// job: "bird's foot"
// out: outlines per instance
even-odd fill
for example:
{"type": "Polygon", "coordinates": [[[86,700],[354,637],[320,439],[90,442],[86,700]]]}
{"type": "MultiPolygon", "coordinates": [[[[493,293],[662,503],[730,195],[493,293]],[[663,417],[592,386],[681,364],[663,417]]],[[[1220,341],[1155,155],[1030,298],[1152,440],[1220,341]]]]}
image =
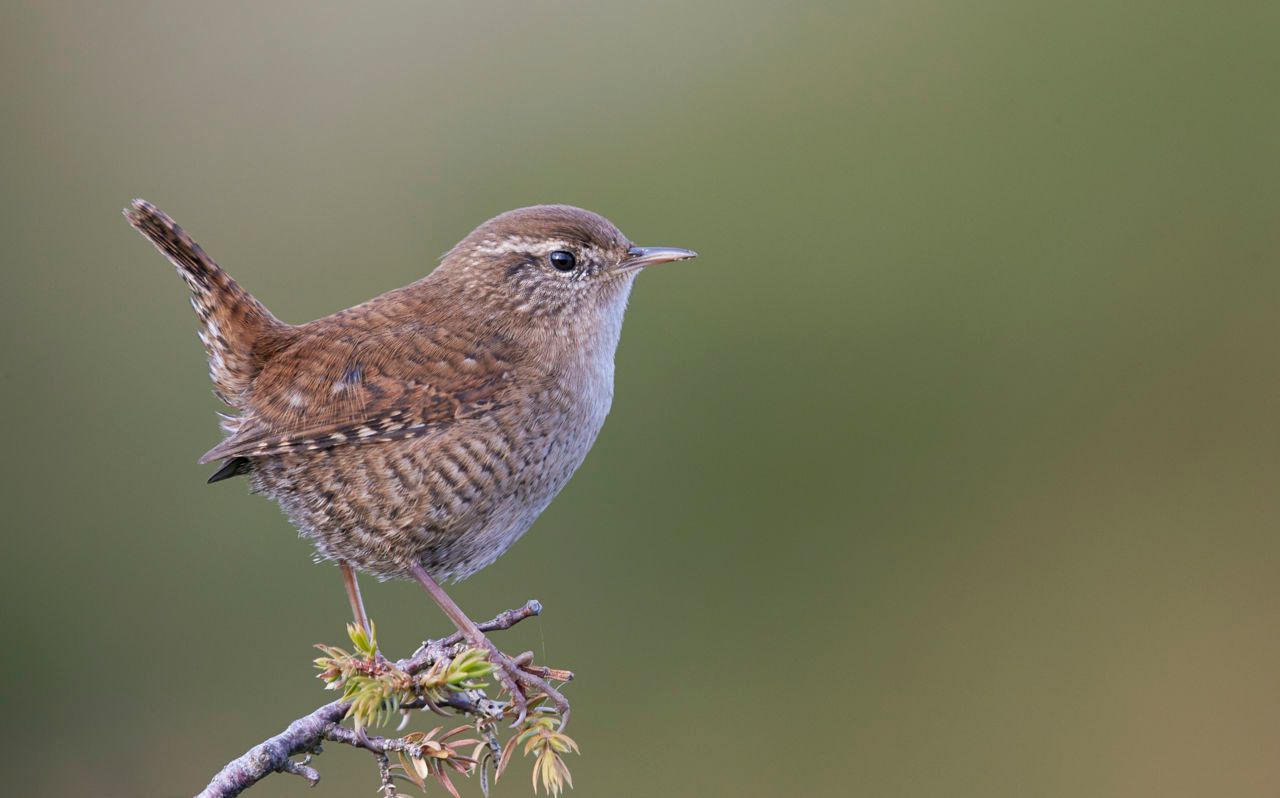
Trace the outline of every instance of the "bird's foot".
{"type": "Polygon", "coordinates": [[[544,697],[554,705],[560,717],[560,729],[566,725],[570,714],[570,705],[567,699],[540,674],[547,673],[553,676],[568,673],[531,666],[532,652],[526,652],[513,658],[500,651],[492,642],[485,638],[475,643],[487,652],[489,661],[496,666],[495,674],[503,689],[510,695],[512,708],[517,715],[512,727],[519,727],[527,718],[531,704],[544,697]]]}

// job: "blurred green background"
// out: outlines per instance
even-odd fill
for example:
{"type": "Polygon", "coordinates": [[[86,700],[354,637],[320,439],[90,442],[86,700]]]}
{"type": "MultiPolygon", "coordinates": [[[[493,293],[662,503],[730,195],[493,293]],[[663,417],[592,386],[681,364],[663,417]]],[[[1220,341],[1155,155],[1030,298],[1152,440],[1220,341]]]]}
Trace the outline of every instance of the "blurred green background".
{"type": "MultiPolygon", "coordinates": [[[[0,15],[4,365],[4,698],[0,759],[10,795],[177,796],[194,794],[224,762],[327,698],[311,675],[312,642],[340,642],[347,609],[336,568],[318,565],[275,507],[236,482],[207,487],[194,459],[220,437],[185,286],[118,214],[134,195],[157,202],[284,320],[306,321],[417,278],[479,221],[524,203],[569,202],[605,213],[639,243],[697,248],[698,262],[652,270],[637,284],[619,354],[614,412],[585,467],[522,542],[453,595],[477,618],[537,597],[547,612],[499,641],[573,670],[574,732],[585,754],[572,763],[579,795],[1272,796],[1280,789],[1280,425],[1276,421],[1280,374],[1280,7],[1275,3],[929,1],[799,4],[7,3],[0,15]]],[[[402,653],[448,624],[415,585],[365,583],[386,650],[402,653]]],[[[287,776],[258,785],[254,796],[373,795],[376,775],[369,757],[330,745],[316,791],[287,776]]],[[[526,762],[496,794],[529,795],[526,762]]]]}

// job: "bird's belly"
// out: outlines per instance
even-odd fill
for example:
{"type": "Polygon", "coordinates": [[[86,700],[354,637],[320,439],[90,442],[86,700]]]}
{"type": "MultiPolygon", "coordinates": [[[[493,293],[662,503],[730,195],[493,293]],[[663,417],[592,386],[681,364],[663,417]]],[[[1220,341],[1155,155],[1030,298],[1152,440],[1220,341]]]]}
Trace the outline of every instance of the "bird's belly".
{"type": "Polygon", "coordinates": [[[276,499],[303,536],[313,539],[320,559],[341,560],[381,578],[407,577],[410,563],[419,562],[438,580],[464,579],[500,557],[532,524],[582,463],[604,419],[545,412],[496,414],[462,423],[437,437],[340,447],[322,452],[266,458],[255,462],[252,475],[254,489],[276,499]]]}

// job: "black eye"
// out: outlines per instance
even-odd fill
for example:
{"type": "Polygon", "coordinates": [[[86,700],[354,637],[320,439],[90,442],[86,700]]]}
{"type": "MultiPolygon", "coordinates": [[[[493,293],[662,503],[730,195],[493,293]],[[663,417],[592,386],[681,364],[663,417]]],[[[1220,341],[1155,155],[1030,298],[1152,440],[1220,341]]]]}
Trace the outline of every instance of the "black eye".
{"type": "Polygon", "coordinates": [[[576,259],[572,252],[561,250],[550,253],[549,258],[551,265],[559,271],[566,272],[573,270],[576,265],[576,259]]]}

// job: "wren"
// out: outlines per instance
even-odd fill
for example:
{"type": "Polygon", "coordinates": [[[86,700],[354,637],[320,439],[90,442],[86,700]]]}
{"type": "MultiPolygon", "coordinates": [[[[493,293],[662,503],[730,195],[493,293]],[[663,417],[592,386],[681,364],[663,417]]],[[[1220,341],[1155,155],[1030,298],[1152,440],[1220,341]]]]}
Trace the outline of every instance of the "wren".
{"type": "Polygon", "coordinates": [[[337,313],[299,326],[283,323],[220,268],[173,220],[148,202],[136,199],[124,214],[175,266],[190,289],[216,395],[236,412],[222,417],[226,438],[199,460],[223,462],[209,482],[247,475],[253,491],[275,499],[303,536],[313,541],[319,559],[338,563],[357,624],[368,626],[354,572],[419,581],[469,642],[486,650],[522,719],[533,691],[547,692],[567,720],[568,704],[557,690],[498,651],[440,587],[441,582],[466,578],[497,559],[527,530],[580,466],[604,423],[613,395],[614,359],[627,300],[636,276],[648,265],[696,257],[689,249],[636,247],[610,221],[592,212],[564,205],[533,206],[504,213],[480,225],[455,246],[425,278],[337,313]]]}

